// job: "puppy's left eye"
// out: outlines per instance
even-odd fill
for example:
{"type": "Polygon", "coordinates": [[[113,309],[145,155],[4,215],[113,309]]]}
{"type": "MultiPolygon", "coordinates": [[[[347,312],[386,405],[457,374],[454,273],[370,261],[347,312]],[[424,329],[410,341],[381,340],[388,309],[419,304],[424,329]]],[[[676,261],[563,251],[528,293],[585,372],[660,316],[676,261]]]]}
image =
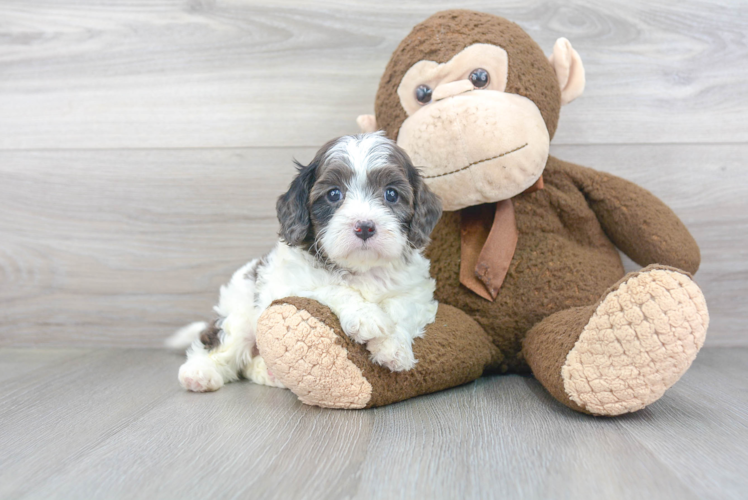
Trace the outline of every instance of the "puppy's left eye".
{"type": "Polygon", "coordinates": [[[393,203],[397,202],[399,197],[398,192],[391,188],[387,188],[385,192],[385,198],[387,202],[393,203]]]}
{"type": "Polygon", "coordinates": [[[342,198],[342,194],[339,188],[334,188],[327,193],[327,199],[331,202],[338,202],[342,198]]]}

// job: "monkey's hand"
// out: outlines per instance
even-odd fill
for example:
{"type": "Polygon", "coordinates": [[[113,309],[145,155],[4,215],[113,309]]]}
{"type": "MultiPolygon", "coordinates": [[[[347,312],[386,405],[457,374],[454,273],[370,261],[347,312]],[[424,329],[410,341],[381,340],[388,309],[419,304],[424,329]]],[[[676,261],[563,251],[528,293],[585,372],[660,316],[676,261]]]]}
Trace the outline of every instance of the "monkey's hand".
{"type": "Polygon", "coordinates": [[[633,183],[610,174],[568,163],[559,161],[561,168],[567,171],[586,198],[606,234],[614,244],[639,265],[661,264],[671,266],[693,273],[698,270],[700,263],[700,251],[696,242],[684,224],[672,210],[649,191],[633,183]]]}

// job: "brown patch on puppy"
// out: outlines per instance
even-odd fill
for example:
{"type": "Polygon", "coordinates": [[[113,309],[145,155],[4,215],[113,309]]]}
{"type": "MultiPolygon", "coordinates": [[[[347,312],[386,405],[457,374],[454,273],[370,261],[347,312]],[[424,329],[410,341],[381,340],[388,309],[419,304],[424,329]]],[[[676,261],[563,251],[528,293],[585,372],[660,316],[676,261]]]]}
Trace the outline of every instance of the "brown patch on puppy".
{"type": "Polygon", "coordinates": [[[337,161],[331,161],[333,162],[321,164],[318,168],[317,179],[312,188],[310,195],[310,218],[314,234],[319,234],[322,228],[327,225],[337,209],[341,206],[345,198],[347,188],[354,173],[350,166],[344,163],[337,161]],[[339,202],[329,202],[326,195],[334,188],[340,189],[342,196],[339,202]]]}
{"type": "Polygon", "coordinates": [[[440,200],[425,183],[415,168],[408,170],[408,176],[414,191],[414,215],[410,227],[408,238],[411,244],[415,248],[424,248],[429,244],[431,232],[432,232],[442,215],[442,204],[440,200]]]}
{"type": "Polygon", "coordinates": [[[336,143],[337,138],[325,144],[317,153],[311,163],[307,167],[295,161],[298,173],[291,183],[287,192],[279,197],[276,204],[277,215],[280,223],[280,238],[292,246],[312,246],[314,237],[310,213],[310,193],[317,178],[317,171],[324,161],[330,148],[336,143]]]}
{"type": "Polygon", "coordinates": [[[367,172],[368,185],[374,195],[379,197],[380,199],[385,200],[385,193],[387,189],[394,189],[398,194],[398,198],[396,202],[389,202],[385,201],[385,206],[393,212],[403,229],[407,229],[413,218],[413,190],[410,184],[404,169],[402,165],[391,165],[382,167],[367,172]]]}
{"type": "Polygon", "coordinates": [[[397,191],[399,198],[397,202],[386,204],[394,213],[408,233],[408,239],[412,247],[417,249],[425,247],[428,243],[430,234],[441,216],[442,210],[442,205],[439,199],[428,187],[424,182],[418,170],[413,165],[409,157],[405,151],[398,147],[390,153],[390,165],[372,170],[367,173],[369,186],[383,197],[386,189],[391,188],[397,191]]]}
{"type": "Polygon", "coordinates": [[[221,329],[217,327],[215,322],[212,322],[200,333],[199,338],[200,342],[208,349],[214,349],[220,345],[220,341],[219,334],[221,329]]]}
{"type": "Polygon", "coordinates": [[[260,269],[267,264],[268,253],[258,260],[256,264],[246,271],[244,275],[244,279],[252,281],[256,281],[257,275],[260,269]]]}

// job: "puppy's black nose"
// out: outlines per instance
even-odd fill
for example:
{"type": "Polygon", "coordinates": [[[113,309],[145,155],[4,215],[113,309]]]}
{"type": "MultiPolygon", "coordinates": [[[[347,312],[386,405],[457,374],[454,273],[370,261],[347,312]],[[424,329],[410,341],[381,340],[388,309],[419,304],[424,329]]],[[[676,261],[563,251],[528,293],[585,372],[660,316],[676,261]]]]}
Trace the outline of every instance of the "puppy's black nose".
{"type": "Polygon", "coordinates": [[[372,221],[357,221],[354,227],[354,232],[357,237],[365,241],[376,234],[376,230],[375,225],[372,221]]]}

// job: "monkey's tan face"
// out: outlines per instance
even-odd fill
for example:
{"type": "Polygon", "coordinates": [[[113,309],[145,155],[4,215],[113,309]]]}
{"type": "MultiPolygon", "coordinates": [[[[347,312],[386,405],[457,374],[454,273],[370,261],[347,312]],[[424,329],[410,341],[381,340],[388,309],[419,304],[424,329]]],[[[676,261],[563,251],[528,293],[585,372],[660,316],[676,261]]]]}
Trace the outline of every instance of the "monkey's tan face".
{"type": "Polygon", "coordinates": [[[508,69],[507,53],[501,47],[485,44],[476,44],[468,47],[443,64],[423,60],[412,66],[404,76],[398,89],[400,101],[408,116],[400,128],[397,142],[410,156],[414,164],[419,167],[428,185],[442,200],[445,210],[455,210],[483,203],[495,202],[513,197],[533,185],[541,175],[548,157],[550,141],[549,133],[539,109],[534,102],[520,95],[505,92],[508,69]]]}

